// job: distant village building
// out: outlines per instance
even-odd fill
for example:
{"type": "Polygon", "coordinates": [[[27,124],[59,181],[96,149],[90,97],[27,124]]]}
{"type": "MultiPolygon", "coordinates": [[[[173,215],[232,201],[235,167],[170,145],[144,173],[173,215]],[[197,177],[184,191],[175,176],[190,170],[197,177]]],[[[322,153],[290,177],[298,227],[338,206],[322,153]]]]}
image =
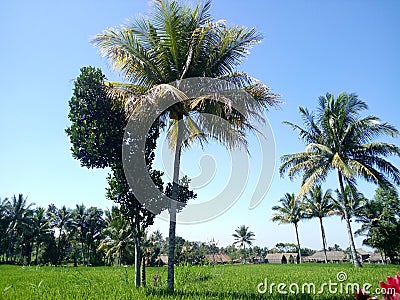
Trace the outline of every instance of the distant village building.
{"type": "Polygon", "coordinates": [[[159,266],[163,266],[168,264],[168,255],[161,255],[157,258],[156,263],[156,265],[159,266]]]}
{"type": "Polygon", "coordinates": [[[385,259],[382,257],[381,253],[371,253],[368,259],[367,260],[368,263],[382,264],[386,263],[385,259]]]}
{"type": "Polygon", "coordinates": [[[363,262],[367,262],[370,257],[372,253],[370,252],[368,252],[361,248],[357,249],[356,250],[358,256],[362,263],[363,262]]]}
{"type": "Polygon", "coordinates": [[[216,254],[207,254],[205,255],[205,259],[209,261],[209,262],[215,264],[213,263],[221,264],[230,263],[231,261],[231,259],[229,255],[228,254],[218,253],[216,254]]]}
{"type": "Polygon", "coordinates": [[[270,253],[266,255],[265,259],[266,263],[278,264],[295,263],[297,262],[298,258],[298,254],[296,253],[270,253]]]}
{"type": "MultiPolygon", "coordinates": [[[[342,251],[327,251],[327,258],[328,262],[340,263],[348,260],[346,254],[342,251]]],[[[303,261],[306,262],[316,262],[321,263],[325,262],[325,256],[323,251],[319,251],[310,256],[304,258],[303,261]]]]}

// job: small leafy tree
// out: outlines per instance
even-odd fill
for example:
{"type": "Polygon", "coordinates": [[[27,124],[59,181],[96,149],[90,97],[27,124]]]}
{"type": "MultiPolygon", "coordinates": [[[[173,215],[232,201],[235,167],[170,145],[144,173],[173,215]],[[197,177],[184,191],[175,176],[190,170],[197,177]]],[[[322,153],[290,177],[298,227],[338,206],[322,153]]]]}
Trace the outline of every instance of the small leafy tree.
{"type": "Polygon", "coordinates": [[[377,187],[373,200],[367,200],[358,212],[356,220],[363,223],[360,229],[356,231],[356,235],[364,236],[363,244],[373,247],[381,251],[385,257],[389,257],[392,263],[397,262],[396,257],[398,257],[400,253],[400,201],[396,190],[388,188],[377,187]]]}
{"type": "MultiPolygon", "coordinates": [[[[71,121],[71,126],[66,129],[72,145],[71,149],[73,157],[79,160],[82,166],[90,168],[100,168],[111,167],[111,173],[108,178],[107,198],[121,205],[121,213],[126,217],[130,224],[135,246],[135,285],[140,287],[140,271],[141,259],[140,242],[146,228],[154,222],[154,214],[145,209],[142,205],[134,196],[125,178],[122,162],[122,146],[124,131],[127,121],[127,114],[125,110],[125,99],[115,96],[111,96],[108,92],[109,86],[104,75],[101,70],[91,67],[85,67],[81,69],[81,73],[75,81],[73,95],[69,103],[70,111],[68,116],[71,121]]],[[[150,170],[154,156],[154,151],[159,133],[162,124],[157,123],[148,134],[146,141],[146,162],[150,174],[156,185],[162,190],[161,172],[150,170]]]]}

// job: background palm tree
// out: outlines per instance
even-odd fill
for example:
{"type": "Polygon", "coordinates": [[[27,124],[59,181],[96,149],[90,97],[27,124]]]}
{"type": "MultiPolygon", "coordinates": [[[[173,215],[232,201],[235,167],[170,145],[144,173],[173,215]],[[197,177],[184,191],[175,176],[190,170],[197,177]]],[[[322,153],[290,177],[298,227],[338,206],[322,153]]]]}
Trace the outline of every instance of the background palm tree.
{"type": "Polygon", "coordinates": [[[236,229],[234,234],[231,235],[235,238],[235,240],[233,244],[237,245],[238,244],[243,248],[244,256],[244,262],[246,262],[246,245],[251,246],[254,239],[255,234],[251,231],[249,231],[249,227],[242,225],[236,229]]]}
{"type": "Polygon", "coordinates": [[[305,218],[318,218],[320,223],[321,232],[323,248],[325,259],[325,263],[329,262],[328,261],[326,251],[327,244],[325,232],[323,224],[323,218],[333,215],[335,213],[333,200],[332,196],[332,192],[329,188],[324,194],[320,185],[318,185],[311,190],[304,198],[304,202],[305,218]]]}
{"type": "Polygon", "coordinates": [[[85,246],[85,239],[87,231],[86,224],[87,213],[85,205],[83,203],[80,205],[76,204],[76,208],[72,211],[73,222],[76,229],[79,237],[78,238],[81,244],[81,251],[82,261],[84,265],[86,263],[85,246]]]}
{"type": "Polygon", "coordinates": [[[132,240],[132,234],[130,226],[129,221],[123,218],[120,210],[117,206],[112,206],[111,210],[105,210],[105,221],[106,227],[104,231],[104,239],[102,240],[97,248],[97,251],[106,251],[105,256],[110,264],[110,259],[117,256],[117,261],[118,265],[121,265],[123,252],[125,250],[131,249],[132,240]]]}
{"type": "Polygon", "coordinates": [[[31,229],[33,234],[33,238],[35,243],[35,264],[38,265],[38,258],[41,248],[42,243],[45,242],[52,233],[50,226],[50,222],[49,218],[47,218],[45,209],[41,207],[39,207],[35,209],[32,220],[32,227],[31,229]]]}
{"type": "Polygon", "coordinates": [[[55,207],[54,204],[50,204],[47,211],[49,215],[51,227],[58,230],[58,242],[57,247],[58,263],[61,263],[63,256],[62,252],[63,248],[62,237],[66,243],[67,234],[67,230],[73,223],[72,213],[71,209],[67,208],[65,205],[60,208],[55,207]]]}
{"type": "Polygon", "coordinates": [[[366,202],[366,200],[363,194],[357,191],[355,187],[349,185],[345,187],[344,195],[338,190],[336,190],[337,198],[333,199],[334,205],[334,209],[336,210],[336,214],[340,215],[342,220],[345,220],[346,224],[347,232],[349,240],[350,248],[355,250],[355,254],[352,253],[353,262],[355,256],[358,261],[358,255],[355,249],[354,237],[351,225],[352,218],[357,216],[361,214],[362,209],[366,202]]]}
{"type": "MultiPolygon", "coordinates": [[[[261,37],[254,28],[250,29],[243,27],[228,27],[223,21],[215,22],[210,15],[211,0],[193,7],[185,5],[179,1],[158,0],[154,2],[152,15],[148,18],[140,18],[129,25],[107,30],[95,37],[93,42],[100,50],[101,54],[109,59],[114,69],[119,70],[130,84],[112,83],[114,95],[130,97],[132,105],[127,106],[139,110],[143,100],[140,96],[149,91],[175,91],[175,96],[183,94],[166,84],[187,78],[206,77],[224,79],[249,92],[258,100],[255,107],[247,107],[249,115],[240,114],[230,106],[220,102],[207,99],[190,99],[186,96],[180,97],[181,101],[167,109],[161,118],[170,122],[169,136],[175,151],[172,199],[176,200],[178,193],[179,172],[182,143],[188,140],[190,129],[196,138],[205,139],[215,136],[221,142],[229,146],[234,146],[244,142],[243,128],[252,129],[248,116],[254,115],[260,119],[264,110],[277,103],[276,98],[265,85],[245,74],[236,71],[237,67],[248,53],[248,49],[260,41],[261,37]],[[201,116],[202,111],[230,121],[232,125],[232,133],[218,132],[217,124],[206,124],[201,116]],[[193,121],[193,113],[197,113],[197,123],[193,121]]],[[[176,202],[172,201],[169,208],[170,216],[168,263],[168,290],[174,290],[174,262],[176,219],[176,202]]]]}
{"type": "MultiPolygon", "coordinates": [[[[302,174],[302,186],[299,193],[299,197],[310,191],[313,186],[325,180],[330,171],[336,171],[338,177],[340,194],[346,198],[345,185],[355,185],[357,176],[363,178],[369,182],[392,187],[400,184],[400,171],[385,158],[390,155],[400,156],[400,149],[395,145],[383,142],[372,142],[377,136],[388,135],[394,137],[398,136],[398,131],[388,123],[382,123],[380,119],[374,116],[361,117],[360,113],[367,109],[367,105],[354,94],[341,93],[336,99],[332,94],[327,93],[326,96],[319,97],[319,104],[316,114],[310,113],[306,108],[299,108],[303,120],[304,128],[290,122],[284,122],[300,133],[300,137],[306,142],[307,146],[305,152],[284,155],[281,157],[282,163],[280,169],[281,176],[288,171],[289,178],[293,179],[297,174],[302,174]]],[[[357,257],[354,243],[350,244],[354,263],[357,268],[362,266],[357,257]]],[[[346,215],[344,219],[350,219],[346,215]]]]}
{"type": "Polygon", "coordinates": [[[305,217],[303,209],[303,202],[297,199],[294,193],[290,194],[291,193],[286,193],[283,198],[280,199],[281,206],[275,206],[271,209],[277,212],[272,215],[272,221],[277,222],[280,224],[294,224],[297,242],[298,260],[301,264],[301,249],[299,236],[298,229],[298,222],[305,217]]]}
{"type": "MultiPolygon", "coordinates": [[[[10,240],[11,242],[10,246],[14,261],[16,257],[15,248],[16,243],[18,239],[23,240],[28,232],[28,228],[30,227],[32,216],[30,208],[35,204],[33,203],[27,204],[27,197],[24,197],[21,193],[18,196],[14,195],[11,197],[11,201],[9,207],[9,211],[8,213],[10,218],[7,231],[10,236],[10,240]]],[[[23,253],[23,248],[22,250],[23,243],[19,243],[20,247],[20,259],[22,259],[23,253]]]]}

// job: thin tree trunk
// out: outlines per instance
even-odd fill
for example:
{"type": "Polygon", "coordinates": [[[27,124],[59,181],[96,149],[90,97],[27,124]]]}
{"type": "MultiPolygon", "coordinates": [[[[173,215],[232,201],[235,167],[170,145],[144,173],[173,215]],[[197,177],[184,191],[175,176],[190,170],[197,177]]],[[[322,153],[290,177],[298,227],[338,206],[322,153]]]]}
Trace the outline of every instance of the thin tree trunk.
{"type": "Polygon", "coordinates": [[[140,245],[140,241],[138,237],[135,237],[135,276],[135,285],[136,287],[140,287],[140,270],[141,260],[140,245]]]}
{"type": "MultiPolygon", "coordinates": [[[[362,266],[358,258],[356,250],[353,236],[350,221],[350,217],[349,217],[346,209],[344,209],[344,213],[347,229],[348,236],[350,245],[351,253],[355,267],[362,267],[362,266]]],[[[338,171],[338,175],[341,192],[345,203],[344,203],[346,206],[347,202],[347,196],[345,192],[342,175],[340,171],[338,171]]]]}
{"type": "Polygon", "coordinates": [[[176,239],[175,241],[176,227],[176,215],[177,205],[176,200],[178,199],[179,179],[179,175],[181,152],[181,146],[183,137],[184,129],[183,116],[178,116],[178,129],[177,142],[175,151],[174,164],[174,171],[173,180],[172,197],[173,201],[170,201],[170,217],[169,234],[168,257],[168,277],[167,281],[168,285],[168,290],[172,292],[174,291],[174,275],[175,253],[175,247],[176,239]]]}
{"type": "Polygon", "coordinates": [[[81,245],[82,261],[83,265],[85,265],[85,252],[83,238],[81,238],[81,245]]]}
{"type": "Polygon", "coordinates": [[[142,266],[142,270],[141,277],[142,275],[141,282],[143,287],[147,286],[146,285],[146,257],[147,256],[143,255],[142,266]]]}
{"type": "Polygon", "coordinates": [[[326,240],[325,231],[323,225],[322,217],[319,218],[320,222],[321,232],[322,238],[323,248],[325,260],[325,263],[328,263],[326,248],[326,240]]]}
{"type": "Polygon", "coordinates": [[[298,225],[297,223],[293,224],[295,225],[296,237],[297,238],[298,250],[299,263],[301,263],[302,262],[301,253],[300,243],[298,231],[298,225]]]}
{"type": "Polygon", "coordinates": [[[36,247],[35,260],[35,264],[38,265],[38,256],[39,248],[39,244],[37,244],[36,247]]]}

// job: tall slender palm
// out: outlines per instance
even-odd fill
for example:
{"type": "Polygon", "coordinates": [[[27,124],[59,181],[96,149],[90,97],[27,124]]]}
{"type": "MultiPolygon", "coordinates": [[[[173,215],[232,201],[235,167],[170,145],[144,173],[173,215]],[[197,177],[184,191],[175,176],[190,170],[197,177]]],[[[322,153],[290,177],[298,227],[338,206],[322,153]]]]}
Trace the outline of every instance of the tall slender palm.
{"type": "MultiPolygon", "coordinates": [[[[30,208],[35,204],[33,203],[27,204],[27,197],[25,197],[20,193],[17,198],[16,194],[12,196],[9,208],[9,213],[10,221],[8,227],[8,232],[11,238],[11,251],[14,252],[15,242],[16,244],[16,239],[24,234],[24,229],[28,228],[31,220],[32,215],[30,208]]],[[[21,250],[21,256],[22,254],[22,248],[21,250]]]]}
{"type": "MultiPolygon", "coordinates": [[[[315,114],[302,107],[299,108],[304,123],[304,127],[288,122],[284,122],[296,130],[307,145],[305,152],[284,155],[281,157],[282,163],[280,170],[281,175],[288,172],[290,180],[302,173],[302,185],[299,196],[304,195],[315,185],[325,180],[331,171],[336,171],[338,178],[340,192],[346,199],[345,184],[355,185],[356,178],[360,177],[370,182],[391,187],[395,184],[400,184],[400,171],[385,158],[391,155],[400,156],[400,148],[392,144],[381,142],[373,142],[374,138],[387,135],[393,137],[398,136],[398,130],[389,124],[381,122],[379,118],[373,116],[361,117],[360,113],[367,109],[367,105],[354,94],[342,93],[336,98],[330,93],[320,97],[317,113],[315,114]]],[[[354,243],[350,243],[353,260],[356,267],[362,267],[357,257],[354,243]]],[[[349,220],[349,215],[344,217],[349,220]]]]}
{"type": "Polygon", "coordinates": [[[243,248],[244,256],[244,262],[246,262],[246,245],[251,246],[254,239],[255,234],[251,231],[249,231],[249,227],[242,225],[236,229],[234,234],[231,235],[235,238],[234,244],[239,245],[243,248]]]}
{"type": "Polygon", "coordinates": [[[39,207],[35,209],[33,216],[32,222],[33,234],[35,245],[35,264],[38,265],[38,255],[39,255],[42,243],[48,238],[50,234],[52,234],[50,227],[50,221],[46,216],[46,211],[43,207],[39,207]]]}
{"type": "Polygon", "coordinates": [[[81,244],[81,252],[83,264],[85,264],[86,260],[85,259],[85,241],[86,233],[87,229],[85,225],[86,225],[87,211],[85,206],[83,203],[80,205],[77,204],[75,209],[73,210],[72,214],[74,226],[76,227],[79,236],[79,240],[81,244]]]}
{"type": "Polygon", "coordinates": [[[333,215],[335,213],[333,200],[332,196],[332,192],[329,188],[324,194],[320,185],[319,185],[314,188],[304,197],[305,211],[305,218],[319,218],[321,232],[324,255],[326,264],[328,262],[326,250],[327,245],[325,232],[323,224],[323,218],[333,215]]]}
{"type": "Polygon", "coordinates": [[[294,224],[297,242],[297,246],[299,262],[301,263],[301,249],[299,236],[298,229],[298,222],[305,217],[303,209],[303,202],[297,199],[294,193],[290,194],[291,193],[287,193],[278,201],[282,204],[279,206],[275,206],[271,209],[277,212],[272,215],[272,221],[277,222],[280,224],[294,224]]]}
{"type": "Polygon", "coordinates": [[[62,257],[61,254],[61,241],[62,237],[67,235],[66,229],[72,224],[72,211],[64,205],[59,209],[52,204],[50,204],[48,209],[48,213],[50,217],[50,223],[52,228],[56,228],[58,231],[58,243],[57,247],[58,253],[58,262],[61,262],[62,257]]]}
{"type": "Polygon", "coordinates": [[[122,259],[123,251],[132,248],[131,245],[133,240],[131,227],[128,220],[122,218],[121,213],[118,207],[113,206],[111,210],[112,211],[106,210],[106,221],[107,227],[104,232],[105,238],[102,240],[97,248],[97,251],[106,251],[105,255],[108,260],[111,257],[116,256],[118,261],[118,265],[121,265],[122,259]]]}
{"type": "Polygon", "coordinates": [[[354,249],[355,253],[352,253],[353,263],[355,256],[358,261],[358,255],[355,249],[355,245],[353,231],[351,225],[352,218],[359,215],[363,207],[366,202],[366,200],[363,194],[357,191],[356,187],[349,185],[347,185],[344,190],[344,195],[340,190],[336,190],[337,197],[333,200],[336,213],[340,216],[342,220],[345,220],[350,245],[350,249],[354,249]]]}
{"type": "MultiPolygon", "coordinates": [[[[248,107],[248,115],[243,116],[230,106],[217,101],[207,101],[207,99],[188,99],[188,97],[178,97],[180,101],[166,110],[162,117],[171,122],[170,136],[175,149],[172,199],[177,199],[181,150],[187,132],[191,130],[195,133],[206,132],[195,136],[199,138],[215,137],[216,125],[205,126],[200,114],[196,114],[200,122],[196,124],[192,118],[195,113],[205,112],[230,121],[234,129],[231,135],[225,132],[218,134],[218,140],[230,146],[244,140],[240,130],[244,128],[252,129],[248,116],[254,115],[262,119],[263,110],[277,103],[276,98],[265,85],[245,74],[237,72],[236,68],[248,53],[248,49],[260,41],[261,37],[254,28],[250,29],[243,27],[229,27],[222,21],[215,22],[210,15],[211,0],[191,7],[178,1],[156,0],[153,6],[153,14],[148,18],[140,18],[128,25],[109,29],[96,36],[93,42],[100,50],[101,54],[109,59],[114,69],[119,70],[131,84],[111,83],[118,96],[129,96],[134,110],[139,110],[143,99],[135,96],[151,91],[155,92],[164,90],[175,91],[175,95],[183,95],[167,84],[187,78],[204,77],[224,79],[251,93],[256,99],[256,107],[248,107]],[[203,125],[199,131],[199,123],[203,125]]],[[[176,222],[176,206],[173,200],[169,209],[170,213],[169,247],[168,256],[168,289],[174,291],[174,257],[176,222]]]]}

